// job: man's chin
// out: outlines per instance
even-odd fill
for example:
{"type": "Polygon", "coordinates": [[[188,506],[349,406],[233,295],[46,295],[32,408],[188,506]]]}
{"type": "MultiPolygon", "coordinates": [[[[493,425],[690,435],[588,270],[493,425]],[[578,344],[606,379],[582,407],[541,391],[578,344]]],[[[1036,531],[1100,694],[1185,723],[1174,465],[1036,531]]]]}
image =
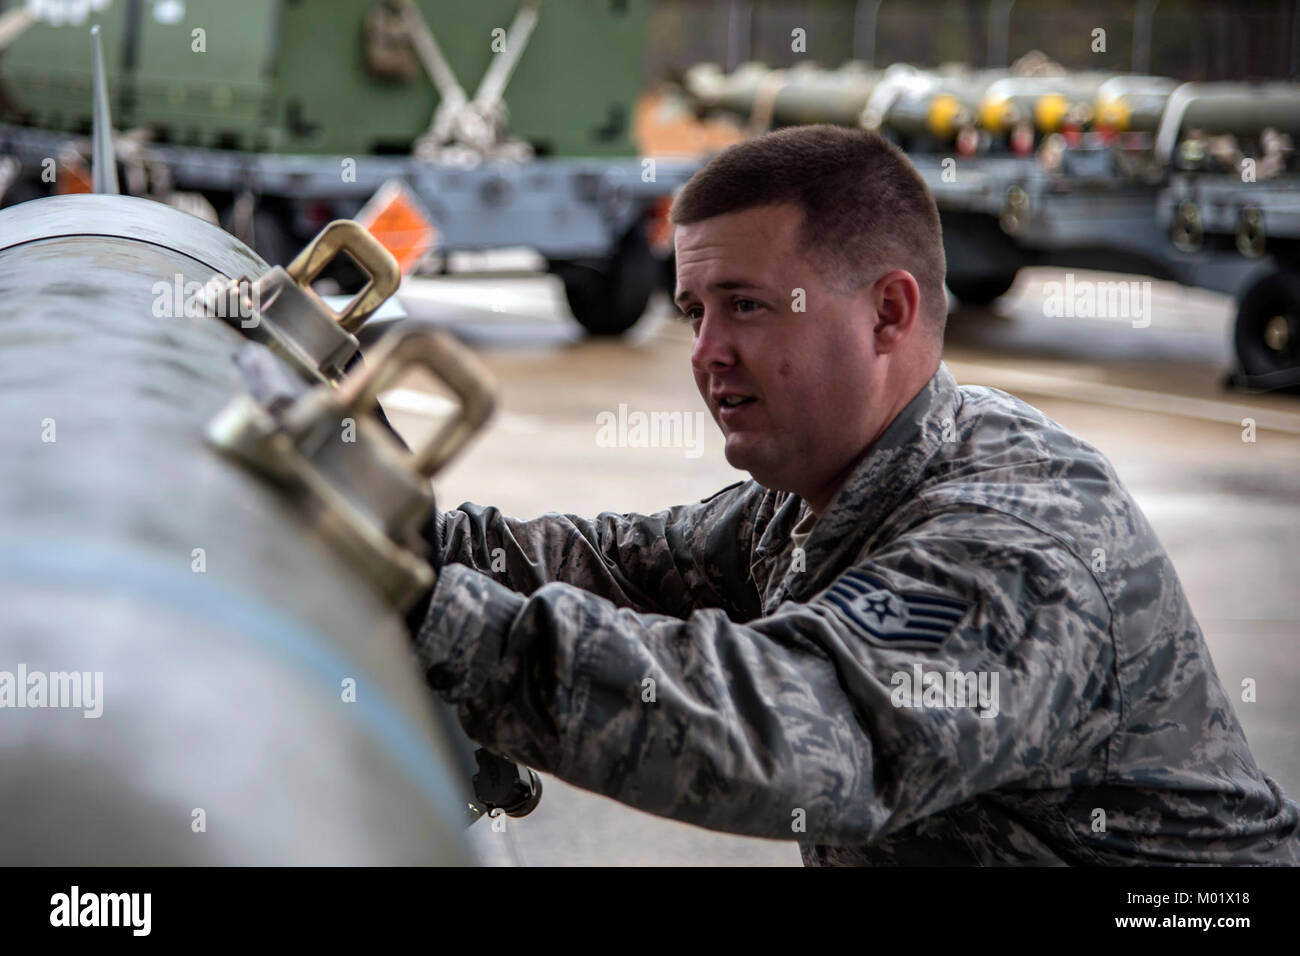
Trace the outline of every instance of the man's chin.
{"type": "Polygon", "coordinates": [[[724,455],[727,461],[732,467],[749,473],[757,483],[766,487],[773,487],[768,483],[775,479],[777,469],[773,467],[770,454],[766,454],[745,436],[734,434],[728,436],[724,448],[724,455]]]}

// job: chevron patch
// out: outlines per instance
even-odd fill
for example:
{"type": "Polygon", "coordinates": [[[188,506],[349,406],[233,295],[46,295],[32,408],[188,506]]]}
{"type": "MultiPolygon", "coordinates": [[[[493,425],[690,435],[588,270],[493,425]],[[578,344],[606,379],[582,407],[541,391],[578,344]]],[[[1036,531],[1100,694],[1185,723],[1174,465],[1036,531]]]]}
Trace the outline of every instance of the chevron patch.
{"type": "Polygon", "coordinates": [[[853,568],[840,577],[827,591],[823,597],[835,614],[858,636],[877,646],[901,649],[938,649],[970,608],[970,602],[916,591],[893,591],[884,581],[861,569],[853,568]]]}

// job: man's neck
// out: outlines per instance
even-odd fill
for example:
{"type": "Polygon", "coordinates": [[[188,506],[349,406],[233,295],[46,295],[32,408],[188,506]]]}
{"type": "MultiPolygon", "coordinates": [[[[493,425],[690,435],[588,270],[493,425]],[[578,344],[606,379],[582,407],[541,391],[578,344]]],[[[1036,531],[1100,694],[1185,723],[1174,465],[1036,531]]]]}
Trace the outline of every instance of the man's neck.
{"type": "Polygon", "coordinates": [[[841,487],[867,454],[879,436],[878,435],[838,473],[815,494],[801,495],[813,514],[819,516],[828,508],[841,487]]]}
{"type": "Polygon", "coordinates": [[[939,364],[936,360],[934,368],[923,378],[911,387],[894,390],[902,397],[895,401],[894,405],[861,451],[850,460],[842,469],[826,482],[815,492],[800,495],[813,513],[819,517],[830,506],[839,490],[898,416],[928,384],[937,370],[939,364]]]}

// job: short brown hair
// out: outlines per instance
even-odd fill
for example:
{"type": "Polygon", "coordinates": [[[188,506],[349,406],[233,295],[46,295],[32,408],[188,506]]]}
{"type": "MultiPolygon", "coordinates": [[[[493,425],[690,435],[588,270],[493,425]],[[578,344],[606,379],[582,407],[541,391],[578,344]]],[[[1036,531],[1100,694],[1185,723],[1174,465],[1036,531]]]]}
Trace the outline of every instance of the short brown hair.
{"type": "Polygon", "coordinates": [[[769,204],[794,203],[804,211],[799,249],[817,264],[822,280],[843,293],[853,292],[892,268],[911,271],[921,291],[921,313],[941,337],[948,304],[944,287],[946,267],[939,214],[929,189],[901,151],[873,132],[824,124],[783,128],[731,146],[712,158],[692,176],[671,205],[670,220],[677,225],[686,225],[717,216],[769,204]]]}

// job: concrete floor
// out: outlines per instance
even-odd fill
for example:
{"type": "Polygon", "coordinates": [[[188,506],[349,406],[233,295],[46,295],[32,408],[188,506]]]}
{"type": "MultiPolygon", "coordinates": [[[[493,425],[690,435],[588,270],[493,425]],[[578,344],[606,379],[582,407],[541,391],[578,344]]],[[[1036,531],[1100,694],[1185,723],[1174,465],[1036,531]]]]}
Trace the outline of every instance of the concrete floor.
{"type": "MultiPolygon", "coordinates": [[[[1300,400],[1292,396],[1248,396],[1222,391],[1219,382],[1231,364],[1231,301],[1210,293],[1154,282],[1152,324],[1140,330],[1127,321],[1045,318],[1043,283],[1062,277],[1051,269],[1024,270],[1012,290],[988,310],[963,310],[951,316],[945,360],[960,382],[1000,387],[1024,398],[1108,454],[1156,529],[1174,561],[1258,762],[1294,798],[1300,797],[1300,592],[1295,582],[1300,550],[1300,400]],[[1246,677],[1258,685],[1255,703],[1239,700],[1246,677]],[[1256,442],[1242,442],[1244,417],[1256,420],[1256,442]]],[[[703,411],[688,366],[689,328],[671,319],[667,298],[657,298],[639,326],[621,342],[586,342],[569,316],[556,280],[538,277],[518,279],[435,279],[409,281],[401,296],[410,315],[438,322],[473,346],[501,381],[501,412],[473,448],[435,482],[442,507],[472,499],[523,517],[548,512],[650,511],[702,497],[742,476],[722,459],[722,440],[710,421],[698,458],[676,449],[598,447],[596,416],[625,402],[631,409],[703,411]]],[[[653,817],[547,777],[542,805],[530,816],[494,832],[483,822],[470,829],[471,841],[487,863],[635,865],[799,865],[795,844],[733,837],[653,817]]],[[[410,382],[384,399],[395,424],[413,441],[430,432],[445,406],[425,383],[410,382]]]]}

